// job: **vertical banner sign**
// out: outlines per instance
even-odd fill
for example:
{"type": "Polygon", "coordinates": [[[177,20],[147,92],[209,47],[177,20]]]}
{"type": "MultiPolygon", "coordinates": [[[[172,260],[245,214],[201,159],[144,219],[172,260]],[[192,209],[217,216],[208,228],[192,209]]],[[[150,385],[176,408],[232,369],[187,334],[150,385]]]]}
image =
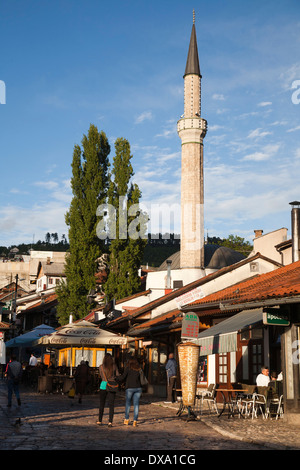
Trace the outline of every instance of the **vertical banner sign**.
{"type": "Polygon", "coordinates": [[[196,392],[197,379],[197,375],[199,360],[199,353],[200,347],[194,343],[190,342],[178,344],[178,352],[180,372],[182,393],[182,400],[184,406],[193,406],[195,402],[196,392]]]}
{"type": "Polygon", "coordinates": [[[189,312],[184,315],[182,322],[181,337],[183,339],[187,339],[198,338],[199,326],[199,319],[197,314],[193,312],[189,312]]]}

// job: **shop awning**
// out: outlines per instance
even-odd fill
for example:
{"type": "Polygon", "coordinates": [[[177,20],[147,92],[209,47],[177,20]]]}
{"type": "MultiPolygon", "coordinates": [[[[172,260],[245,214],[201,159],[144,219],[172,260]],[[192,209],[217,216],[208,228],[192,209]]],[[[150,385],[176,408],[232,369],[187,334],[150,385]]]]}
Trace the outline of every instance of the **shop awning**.
{"type": "Polygon", "coordinates": [[[206,355],[222,353],[232,352],[237,350],[237,333],[255,325],[263,322],[263,308],[258,309],[250,310],[245,310],[229,318],[206,330],[200,333],[197,340],[195,340],[196,344],[200,345],[200,356],[206,355]]]}

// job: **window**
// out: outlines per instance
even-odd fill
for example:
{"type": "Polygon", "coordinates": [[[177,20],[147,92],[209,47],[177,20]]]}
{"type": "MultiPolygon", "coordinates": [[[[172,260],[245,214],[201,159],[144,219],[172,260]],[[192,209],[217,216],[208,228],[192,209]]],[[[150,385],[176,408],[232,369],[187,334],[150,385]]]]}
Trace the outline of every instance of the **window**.
{"type": "Polygon", "coordinates": [[[217,355],[218,359],[217,369],[218,373],[218,382],[223,384],[227,384],[228,380],[229,368],[228,354],[226,353],[221,353],[217,355]]]}
{"type": "Polygon", "coordinates": [[[262,365],[262,345],[260,344],[253,344],[252,347],[252,380],[255,385],[256,381],[256,377],[260,372],[262,365]]]}
{"type": "Polygon", "coordinates": [[[197,383],[198,385],[202,385],[203,383],[207,383],[208,379],[207,374],[207,364],[208,360],[207,356],[200,356],[199,360],[199,364],[197,378],[197,383]]]}

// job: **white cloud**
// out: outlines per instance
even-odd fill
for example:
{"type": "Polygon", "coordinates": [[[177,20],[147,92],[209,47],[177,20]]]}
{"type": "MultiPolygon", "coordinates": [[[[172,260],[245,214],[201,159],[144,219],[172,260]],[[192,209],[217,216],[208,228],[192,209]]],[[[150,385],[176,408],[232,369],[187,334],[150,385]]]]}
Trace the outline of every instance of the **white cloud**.
{"type": "Polygon", "coordinates": [[[257,128],[249,133],[247,137],[249,138],[253,138],[255,139],[267,136],[272,134],[272,132],[264,131],[263,132],[261,128],[257,128]]]}
{"type": "Polygon", "coordinates": [[[37,186],[44,188],[48,190],[50,190],[58,188],[59,184],[55,181],[38,181],[33,183],[36,187],[37,186]]]}
{"type": "Polygon", "coordinates": [[[283,88],[287,91],[292,89],[292,85],[293,81],[300,78],[300,63],[296,63],[289,67],[288,69],[281,73],[279,78],[281,79],[283,88]]]}
{"type": "Polygon", "coordinates": [[[272,105],[272,102],[266,102],[268,101],[264,102],[261,102],[257,105],[260,107],[264,107],[272,105]]]}
{"type": "Polygon", "coordinates": [[[171,120],[166,123],[165,127],[161,133],[155,135],[155,137],[171,138],[177,134],[177,125],[175,120],[171,120]]]}
{"type": "Polygon", "coordinates": [[[11,244],[12,240],[15,244],[28,242],[32,240],[32,235],[35,234],[35,239],[44,239],[46,233],[53,231],[62,234],[67,232],[67,228],[64,222],[64,217],[68,208],[66,205],[51,201],[45,204],[36,204],[32,207],[25,207],[9,205],[0,209],[0,230],[2,234],[2,238],[7,245],[11,244]]]}
{"type": "Polygon", "coordinates": [[[213,94],[212,97],[214,100],[223,101],[225,100],[225,98],[223,94],[213,94]]]}
{"type": "Polygon", "coordinates": [[[142,113],[136,118],[135,123],[138,124],[139,124],[145,121],[146,120],[150,120],[154,117],[153,116],[151,111],[145,111],[142,113]]]}
{"type": "Polygon", "coordinates": [[[11,188],[9,192],[12,194],[28,194],[28,192],[26,191],[21,190],[18,188],[11,188]]]}
{"type": "Polygon", "coordinates": [[[262,148],[262,151],[258,151],[251,154],[249,154],[242,158],[242,161],[264,161],[269,159],[274,156],[277,152],[280,146],[281,145],[277,144],[271,145],[271,144],[262,148]]]}
{"type": "Polygon", "coordinates": [[[225,126],[217,125],[211,125],[213,126],[209,126],[209,131],[216,131],[220,129],[223,129],[224,127],[225,126]]]}
{"type": "Polygon", "coordinates": [[[286,131],[289,132],[293,132],[299,130],[300,130],[300,125],[298,126],[297,126],[286,131]]]}

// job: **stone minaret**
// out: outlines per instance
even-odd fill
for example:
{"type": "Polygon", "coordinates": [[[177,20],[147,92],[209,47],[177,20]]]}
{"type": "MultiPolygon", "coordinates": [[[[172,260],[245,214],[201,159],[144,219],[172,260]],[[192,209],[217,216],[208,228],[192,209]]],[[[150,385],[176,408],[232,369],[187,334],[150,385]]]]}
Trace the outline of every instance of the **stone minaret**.
{"type": "Polygon", "coordinates": [[[201,117],[201,79],[195,25],[195,16],[193,12],[193,23],[186,67],[184,77],[184,114],[178,122],[177,127],[178,133],[182,143],[181,180],[181,237],[180,264],[181,268],[204,268],[204,214],[203,161],[203,140],[206,134],[207,126],[206,120],[201,117]]]}

